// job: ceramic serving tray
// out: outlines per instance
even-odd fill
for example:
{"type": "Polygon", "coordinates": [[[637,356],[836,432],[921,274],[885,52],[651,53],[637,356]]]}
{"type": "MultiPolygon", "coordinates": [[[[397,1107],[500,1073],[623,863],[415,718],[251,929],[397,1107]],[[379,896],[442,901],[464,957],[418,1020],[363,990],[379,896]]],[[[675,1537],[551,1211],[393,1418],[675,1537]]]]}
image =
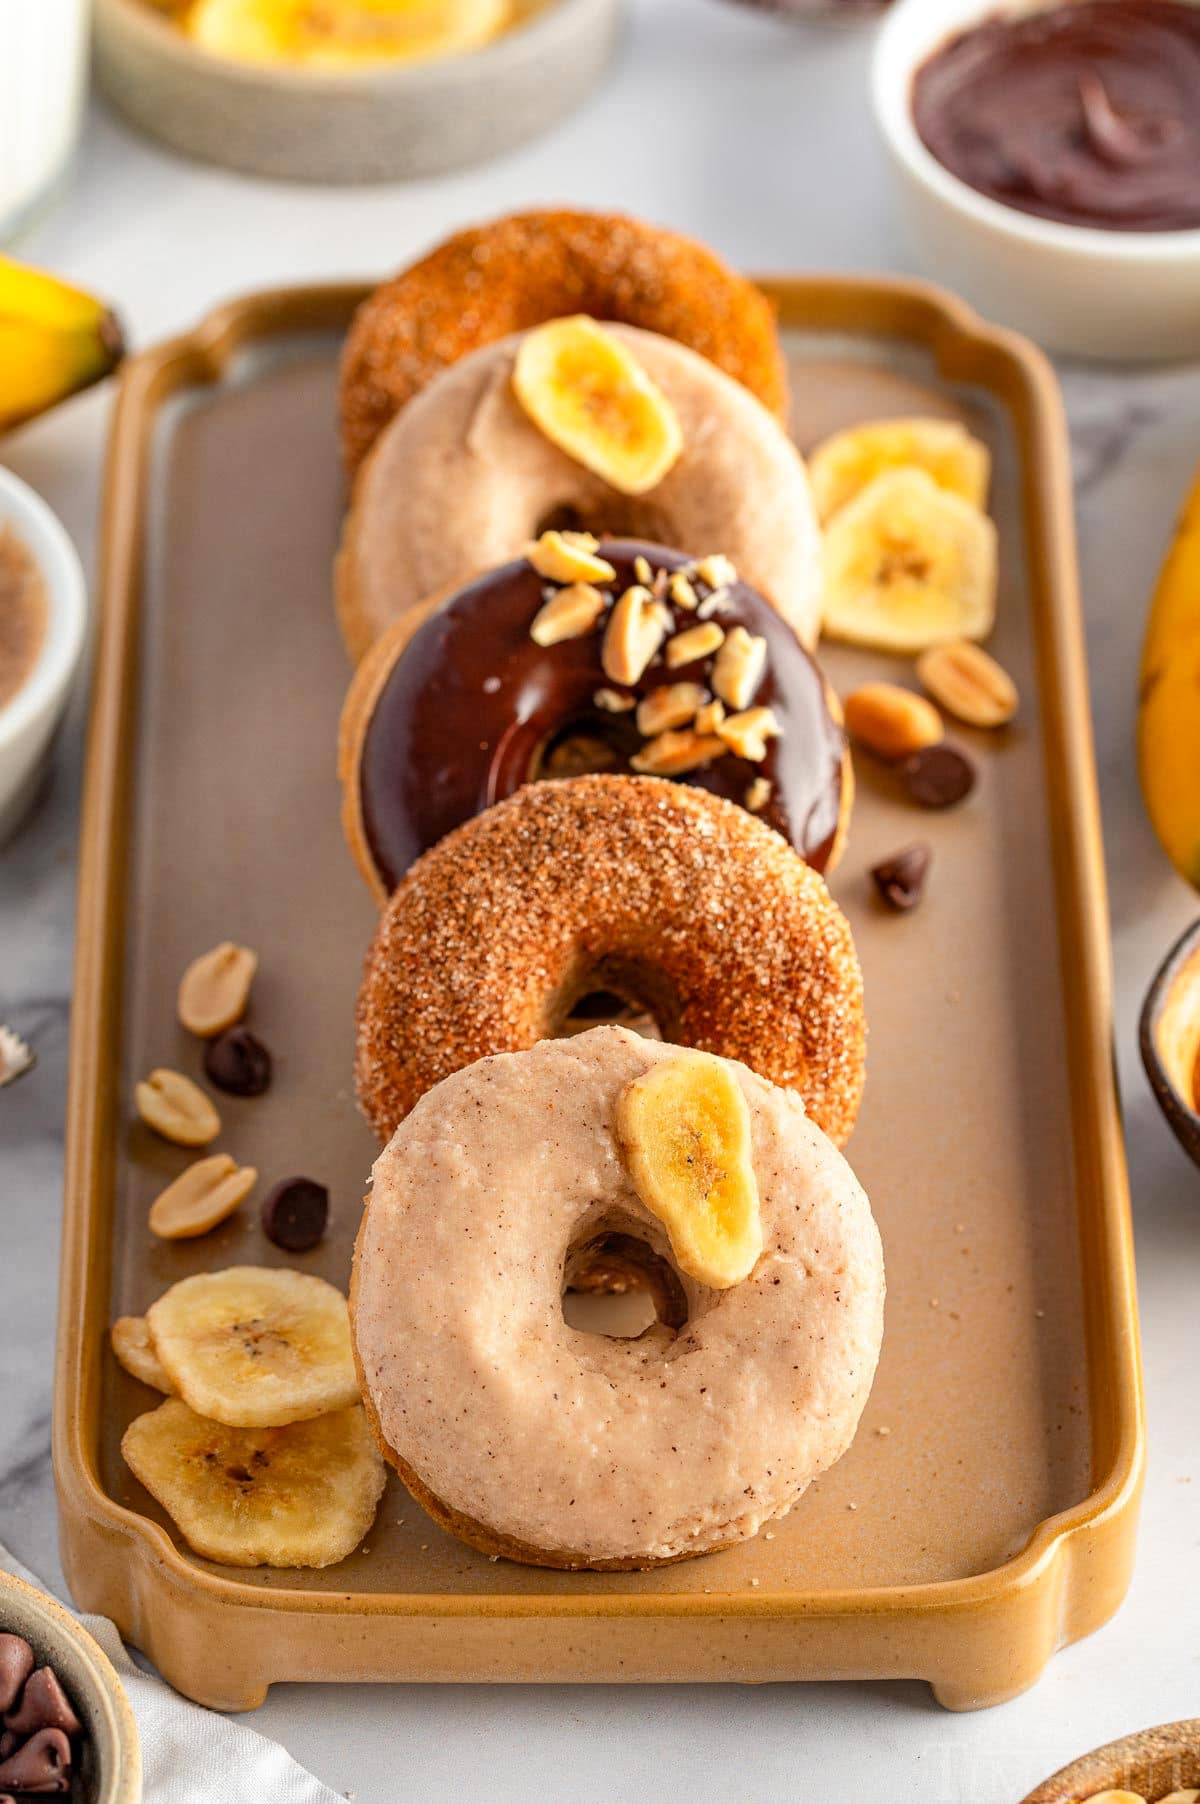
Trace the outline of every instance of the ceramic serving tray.
{"type": "MultiPolygon", "coordinates": [[[[296,1262],[344,1286],[373,1144],[352,1100],[353,1002],[374,908],[340,840],[334,732],[348,674],[330,603],[330,566],[344,500],[333,427],[338,340],[362,291],[345,286],[251,295],[127,366],[115,421],[104,536],[102,614],[82,843],[55,1425],[64,1564],[77,1602],[108,1614],[183,1692],[217,1707],[249,1708],[283,1680],[733,1680],[921,1677],[955,1709],[998,1702],[1034,1681],[1056,1648],[1099,1627],[1118,1606],[1130,1574],[1144,1448],[1128,1199],[1111,1063],[1106,914],[1063,422],[1053,376],[1038,353],[933,290],[909,283],[771,279],[792,357],[795,433],[802,446],[854,419],[918,410],[962,417],[991,444],[1003,575],[994,650],[1021,685],[1019,720],[1000,739],[962,732],[981,773],[976,795],[952,814],[921,815],[863,758],[848,850],[832,886],[852,920],[864,967],[871,1034],[867,1099],[849,1151],[883,1228],[889,1286],[885,1351],[854,1447],[775,1530],[728,1552],[642,1574],[567,1574],[490,1561],[434,1528],[393,1477],[364,1547],[326,1571],[232,1570],[194,1556],[122,1463],[120,1434],[156,1398],[114,1364],[107,1328],[186,1274],[236,1262],[281,1262],[251,1206],[202,1241],[155,1242],[146,1208],[185,1158],[135,1122],[133,1084],[156,1064],[199,1073],[198,1047],[175,1023],[174,990],[188,958],[226,936],[260,951],[253,1023],[277,1055],[277,1082],[263,1100],[223,1100],[223,1148],[271,1180],[300,1171],[329,1184],[335,1203],[329,1240],[296,1262]],[[873,897],[868,867],[919,836],[935,851],[927,898],[911,916],[888,914],[873,897]]],[[[827,668],[839,691],[891,670],[879,656],[830,648],[827,668]]]]}

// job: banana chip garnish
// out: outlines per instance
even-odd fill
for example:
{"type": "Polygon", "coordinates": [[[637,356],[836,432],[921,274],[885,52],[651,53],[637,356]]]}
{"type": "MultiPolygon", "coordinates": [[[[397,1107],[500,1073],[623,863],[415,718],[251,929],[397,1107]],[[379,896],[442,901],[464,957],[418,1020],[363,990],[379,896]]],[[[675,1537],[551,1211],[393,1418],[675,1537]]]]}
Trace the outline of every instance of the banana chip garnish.
{"type": "Polygon", "coordinates": [[[684,1273],[713,1288],[726,1289],[744,1280],[752,1271],[763,1249],[758,1188],[753,1165],[749,1108],[735,1074],[723,1061],[704,1053],[688,1053],[658,1061],[623,1091],[617,1106],[617,1138],[638,1197],[666,1227],[675,1257],[684,1273]]]}

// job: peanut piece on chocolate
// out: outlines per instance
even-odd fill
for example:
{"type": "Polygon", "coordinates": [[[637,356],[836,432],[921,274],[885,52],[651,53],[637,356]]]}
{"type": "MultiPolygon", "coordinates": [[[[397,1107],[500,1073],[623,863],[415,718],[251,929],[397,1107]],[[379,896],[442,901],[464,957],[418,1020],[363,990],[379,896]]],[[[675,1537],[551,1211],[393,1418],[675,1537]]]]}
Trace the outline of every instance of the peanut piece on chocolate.
{"type": "Polygon", "coordinates": [[[182,1074],[166,1068],[158,1068],[135,1086],[135,1099],[138,1112],[145,1124],[177,1145],[192,1147],[207,1145],[219,1135],[221,1128],[220,1116],[208,1096],[191,1080],[182,1074]]]}
{"type": "Polygon", "coordinates": [[[898,761],[942,740],[944,729],[940,715],[928,700],[912,691],[887,682],[872,682],[864,685],[846,697],[844,708],[845,725],[852,737],[878,756],[890,761],[898,761]]]}
{"type": "Polygon", "coordinates": [[[772,709],[761,705],[725,718],[716,729],[718,737],[738,756],[753,762],[761,762],[766,758],[768,740],[780,736],[782,729],[772,709]]]}
{"type": "Polygon", "coordinates": [[[593,693],[593,703],[603,711],[616,714],[630,712],[636,705],[636,697],[607,687],[601,687],[593,693]]]}
{"type": "Polygon", "coordinates": [[[713,669],[712,686],[717,696],[736,712],[749,706],[761,680],[765,668],[767,647],[765,638],[751,635],[743,626],[735,626],[730,630],[718,652],[713,669]]]}
{"type": "Polygon", "coordinates": [[[1006,670],[979,645],[965,640],[929,648],[917,661],[916,671],[922,685],[944,709],[969,725],[981,728],[996,728],[1009,722],[1017,711],[1019,697],[1016,685],[1006,670]]]}
{"type": "Polygon", "coordinates": [[[711,554],[695,562],[692,567],[695,575],[713,590],[724,588],[733,585],[737,580],[737,571],[731,560],[723,554],[711,554]]]}
{"type": "Polygon", "coordinates": [[[770,780],[760,776],[753,779],[746,789],[743,801],[744,806],[750,813],[760,813],[766,808],[773,792],[773,786],[770,780]]]}
{"type": "Polygon", "coordinates": [[[547,580],[568,583],[577,582],[611,582],[616,575],[613,566],[597,555],[598,541],[589,533],[546,531],[537,540],[526,546],[524,554],[537,573],[547,580]]]}
{"type": "Polygon", "coordinates": [[[640,774],[667,776],[680,775],[714,761],[725,753],[726,748],[721,739],[715,736],[700,736],[689,730],[664,732],[649,741],[630,761],[632,770],[640,774]]]}
{"type": "Polygon", "coordinates": [[[530,627],[530,638],[541,647],[549,647],[561,642],[583,636],[592,630],[606,606],[606,595],[590,583],[575,582],[559,590],[546,601],[535,617],[530,627]]]}
{"type": "Polygon", "coordinates": [[[694,731],[703,736],[716,733],[721,723],[726,718],[726,710],[723,702],[718,699],[711,699],[698,712],[693,723],[694,731]]]}
{"type": "Polygon", "coordinates": [[[640,701],[637,711],[637,729],[648,738],[666,730],[683,726],[694,720],[707,698],[707,691],[699,684],[683,682],[664,686],[653,690],[640,701]]]}
{"type": "Polygon", "coordinates": [[[257,966],[257,955],[248,948],[226,941],[192,961],[185,970],[178,991],[178,1015],[183,1028],[201,1038],[211,1038],[240,1020],[245,1012],[257,966]]]}
{"type": "Polygon", "coordinates": [[[674,571],[670,578],[668,588],[669,597],[675,605],[689,611],[696,610],[698,597],[691,581],[685,571],[674,571]]]}
{"type": "Polygon", "coordinates": [[[604,637],[602,652],[602,668],[612,682],[630,686],[638,681],[661,646],[667,627],[665,611],[644,586],[635,584],[626,589],[613,608],[604,637]]]}
{"type": "Polygon", "coordinates": [[[707,657],[718,651],[725,637],[724,630],[714,622],[707,622],[686,629],[672,637],[667,643],[665,657],[668,668],[675,669],[707,657]]]}

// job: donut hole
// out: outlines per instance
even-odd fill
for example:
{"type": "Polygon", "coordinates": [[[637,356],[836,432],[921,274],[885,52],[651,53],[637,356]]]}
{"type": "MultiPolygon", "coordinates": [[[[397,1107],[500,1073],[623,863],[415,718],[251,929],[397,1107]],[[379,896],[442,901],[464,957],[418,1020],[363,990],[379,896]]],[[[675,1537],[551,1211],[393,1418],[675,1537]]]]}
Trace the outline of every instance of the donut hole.
{"type": "Polygon", "coordinates": [[[544,1037],[565,1038],[601,1025],[617,1024],[652,1040],[667,1041],[674,1039],[679,1008],[673,991],[660,973],[640,962],[613,957],[596,961],[575,972],[550,1010],[550,1030],[544,1037]]]}
{"type": "Polygon", "coordinates": [[[536,537],[547,531],[589,533],[598,539],[629,539],[667,545],[674,543],[675,523],[661,510],[643,498],[627,497],[607,491],[598,506],[582,509],[575,502],[561,501],[549,506],[539,517],[531,536],[536,537]]]}
{"type": "Polygon", "coordinates": [[[636,1234],[612,1229],[592,1236],[569,1251],[564,1267],[562,1304],[564,1320],[575,1331],[616,1339],[635,1339],[657,1324],[677,1333],[688,1320],[688,1302],[681,1280],[669,1260],[636,1234]]]}

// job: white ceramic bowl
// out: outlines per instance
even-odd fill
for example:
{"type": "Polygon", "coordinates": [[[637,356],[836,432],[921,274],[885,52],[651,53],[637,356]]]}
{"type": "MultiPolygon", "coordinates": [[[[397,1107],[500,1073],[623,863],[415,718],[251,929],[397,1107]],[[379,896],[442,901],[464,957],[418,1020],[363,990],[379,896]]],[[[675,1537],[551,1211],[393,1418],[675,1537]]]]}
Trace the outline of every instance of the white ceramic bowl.
{"type": "Polygon", "coordinates": [[[13,831],[36,789],[55,728],[62,717],[85,642],[87,615],[86,583],[77,553],[62,524],[42,499],[22,481],[0,466],[0,527],[9,525],[38,565],[46,586],[48,608],[45,638],[38,659],[22,687],[0,711],[0,842],[13,831]]]}
{"type": "Polygon", "coordinates": [[[383,63],[352,70],[319,71],[236,62],[201,50],[147,0],[95,0],[95,61],[99,86],[138,128],[186,154],[259,176],[320,182],[375,182],[435,175],[501,154],[547,128],[578,105],[606,67],[615,45],[622,0],[525,0],[525,10],[515,27],[479,49],[408,65],[383,63]]]}
{"type": "Polygon", "coordinates": [[[872,74],[873,107],[894,167],[899,203],[916,253],[930,273],[971,300],[988,317],[1017,328],[1053,350],[1108,359],[1146,360],[1200,355],[1200,230],[1145,233],[1112,231],[1060,224],[1024,213],[982,195],[945,169],[922,144],[912,119],[911,90],[915,70],[943,41],[995,12],[1032,10],[1028,4],[998,8],[995,0],[897,0],[877,35],[872,74]]]}

